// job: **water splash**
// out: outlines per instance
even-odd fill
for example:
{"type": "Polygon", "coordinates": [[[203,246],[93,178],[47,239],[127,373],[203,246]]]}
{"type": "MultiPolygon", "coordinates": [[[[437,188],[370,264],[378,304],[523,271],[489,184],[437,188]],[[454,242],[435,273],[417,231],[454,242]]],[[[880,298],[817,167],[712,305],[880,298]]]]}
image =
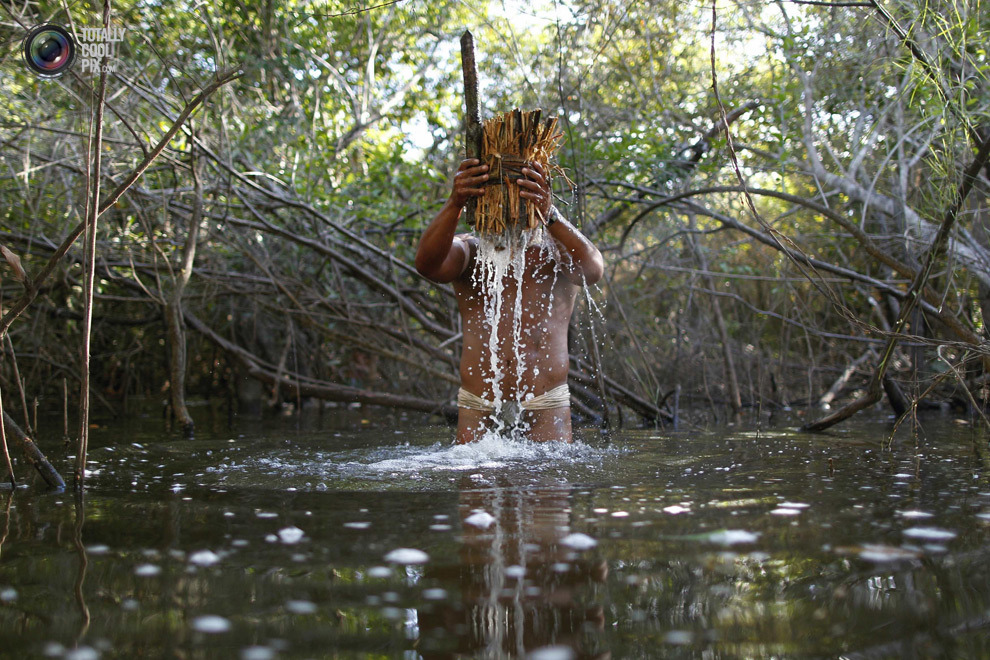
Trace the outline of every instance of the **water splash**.
{"type": "MultiPolygon", "coordinates": [[[[491,375],[487,380],[495,409],[492,417],[495,427],[485,430],[484,436],[519,439],[527,436],[529,424],[519,415],[522,402],[537,395],[531,384],[539,374],[539,368],[535,364],[531,370],[532,379],[524,378],[527,368],[525,355],[521,348],[523,343],[524,313],[528,312],[535,326],[542,323],[545,333],[553,306],[553,293],[559,268],[560,254],[555,242],[548,239],[542,226],[531,230],[507,231],[500,235],[479,237],[476,267],[472,275],[472,283],[483,295],[484,325],[488,330],[488,358],[491,375]],[[524,281],[527,269],[534,261],[555,263],[546,305],[542,306],[538,301],[527,310],[523,307],[524,281]],[[510,395],[502,389],[507,375],[499,355],[499,348],[504,339],[499,337],[500,323],[507,305],[511,305],[511,346],[515,380],[514,394],[510,395]],[[515,295],[511,301],[506,300],[505,282],[508,277],[514,281],[515,295]]],[[[532,333],[532,326],[525,331],[532,333]]]]}

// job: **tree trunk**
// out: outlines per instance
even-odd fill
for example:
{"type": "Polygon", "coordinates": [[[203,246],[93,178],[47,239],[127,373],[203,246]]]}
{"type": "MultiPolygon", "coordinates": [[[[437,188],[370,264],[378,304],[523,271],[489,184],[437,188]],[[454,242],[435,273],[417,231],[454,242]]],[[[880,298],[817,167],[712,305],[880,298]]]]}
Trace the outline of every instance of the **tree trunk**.
{"type": "MultiPolygon", "coordinates": [[[[170,352],[169,356],[170,398],[175,418],[185,436],[192,436],[194,429],[194,424],[185,402],[186,341],[181,309],[181,302],[173,298],[165,307],[170,352]]],[[[181,297],[177,294],[175,298],[181,297]]]]}

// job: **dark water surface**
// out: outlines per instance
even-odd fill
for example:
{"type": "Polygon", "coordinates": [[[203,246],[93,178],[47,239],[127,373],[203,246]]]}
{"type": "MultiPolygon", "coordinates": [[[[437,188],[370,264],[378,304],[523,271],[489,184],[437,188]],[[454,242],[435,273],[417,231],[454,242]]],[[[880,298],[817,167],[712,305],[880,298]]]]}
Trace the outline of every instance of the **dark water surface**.
{"type": "Polygon", "coordinates": [[[495,443],[451,448],[449,429],[366,429],[312,432],[257,427],[241,432],[203,432],[192,442],[144,432],[107,432],[105,446],[93,448],[88,494],[81,506],[71,494],[43,494],[36,488],[0,493],[0,656],[7,658],[374,658],[528,657],[545,659],[602,657],[807,658],[989,658],[990,645],[990,476],[974,449],[974,432],[947,420],[926,425],[927,438],[905,436],[889,450],[880,447],[888,427],[861,423],[825,437],[780,430],[691,433],[623,432],[606,445],[589,433],[589,444],[555,447],[495,443]]]}

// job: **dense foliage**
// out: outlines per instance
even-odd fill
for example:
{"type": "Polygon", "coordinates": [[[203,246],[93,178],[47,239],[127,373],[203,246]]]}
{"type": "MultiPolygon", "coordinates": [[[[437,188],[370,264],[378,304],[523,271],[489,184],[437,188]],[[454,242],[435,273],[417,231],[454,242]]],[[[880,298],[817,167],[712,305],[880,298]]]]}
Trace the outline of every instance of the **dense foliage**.
{"type": "MultiPolygon", "coordinates": [[[[361,11],[353,4],[283,1],[195,3],[114,2],[111,22],[127,32],[105,95],[102,185],[106,193],[118,186],[218,70],[239,67],[244,73],[209,97],[137,183],[99,219],[93,340],[93,388],[104,410],[120,410],[129,397],[175,390],[168,366],[177,342],[187,342],[185,390],[192,396],[262,397],[271,404],[297,404],[308,397],[440,410],[457,388],[458,320],[449,289],[424,282],[410,266],[419,234],[442,203],[462,151],[459,35],[469,25],[477,41],[483,113],[538,106],[559,114],[566,138],[560,160],[576,188],[559,185],[560,205],[604,251],[608,276],[574,322],[571,336],[577,411],[600,415],[602,383],[610,406],[652,421],[666,417],[679,386],[681,401],[759,408],[818,402],[833,384],[854,386],[877,365],[880,348],[980,141],[989,135],[986,43],[990,14],[977,4],[952,1],[937,12],[922,1],[835,7],[786,2],[700,4],[603,0],[517,5],[403,1],[361,11]],[[179,311],[170,333],[169,308],[179,311]]],[[[26,70],[19,53],[26,27],[50,21],[79,28],[98,25],[103,5],[43,3],[2,9],[0,240],[33,276],[84,214],[95,76],[79,73],[45,81],[26,70]]],[[[966,204],[892,365],[893,383],[918,398],[936,378],[967,406],[983,392],[984,312],[990,300],[990,255],[985,225],[987,180],[981,177],[966,204]]],[[[63,378],[78,382],[83,247],[81,238],[13,324],[0,375],[8,411],[16,400],[13,354],[27,391],[56,408],[63,378]]],[[[3,312],[24,293],[12,267],[1,264],[3,312]]]]}

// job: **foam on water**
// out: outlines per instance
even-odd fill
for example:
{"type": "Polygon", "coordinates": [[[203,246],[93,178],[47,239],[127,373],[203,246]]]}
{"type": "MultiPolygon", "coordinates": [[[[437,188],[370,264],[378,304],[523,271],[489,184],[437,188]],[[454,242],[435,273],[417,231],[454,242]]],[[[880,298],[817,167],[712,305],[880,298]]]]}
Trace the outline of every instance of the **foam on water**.
{"type": "Polygon", "coordinates": [[[335,451],[295,448],[291,450],[281,449],[222,461],[205,469],[205,474],[226,485],[270,483],[266,476],[277,478],[280,487],[290,483],[302,490],[364,489],[441,487],[451,480],[478,473],[489,479],[496,473],[540,479],[547,477],[583,481],[610,469],[614,459],[627,451],[613,446],[597,447],[578,440],[573,443],[539,443],[488,434],[480,440],[463,445],[440,442],[427,445],[410,444],[335,451]]]}
{"type": "Polygon", "coordinates": [[[537,443],[487,434],[478,441],[462,445],[453,445],[438,443],[428,447],[403,447],[383,449],[373,452],[368,463],[352,462],[340,467],[348,472],[381,473],[418,473],[424,471],[440,471],[461,472],[470,470],[498,468],[521,464],[542,466],[600,459],[604,451],[583,443],[537,443]],[[388,456],[379,460],[373,460],[382,455],[388,456]]]}

